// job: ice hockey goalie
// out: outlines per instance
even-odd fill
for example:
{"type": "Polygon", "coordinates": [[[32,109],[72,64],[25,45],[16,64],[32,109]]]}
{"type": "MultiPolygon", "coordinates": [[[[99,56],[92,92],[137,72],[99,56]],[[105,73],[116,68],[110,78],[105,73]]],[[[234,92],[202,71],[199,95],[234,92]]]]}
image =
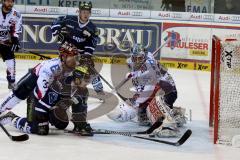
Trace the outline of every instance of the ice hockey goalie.
{"type": "Polygon", "coordinates": [[[174,81],[172,77],[167,71],[159,62],[155,60],[151,52],[147,52],[140,44],[135,44],[131,50],[131,57],[127,61],[128,66],[130,70],[127,76],[131,75],[133,85],[135,89],[135,93],[132,98],[128,98],[127,103],[124,103],[118,106],[111,112],[108,115],[109,118],[115,121],[125,122],[126,121],[130,121],[137,117],[139,125],[145,125],[152,124],[160,118],[165,117],[163,125],[153,133],[160,137],[176,137],[179,135],[179,131],[178,127],[182,126],[186,123],[185,110],[184,108],[172,106],[177,98],[177,90],[174,81]]]}

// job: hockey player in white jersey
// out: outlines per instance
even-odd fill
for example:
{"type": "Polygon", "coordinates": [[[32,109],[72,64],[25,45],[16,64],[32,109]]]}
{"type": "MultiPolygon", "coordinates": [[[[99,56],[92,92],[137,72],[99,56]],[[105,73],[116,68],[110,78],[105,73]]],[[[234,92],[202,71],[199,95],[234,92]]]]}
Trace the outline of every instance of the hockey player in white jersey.
{"type": "Polygon", "coordinates": [[[78,65],[79,61],[79,57],[77,48],[72,44],[67,42],[65,42],[60,46],[59,51],[59,58],[56,58],[44,61],[39,64],[32,69],[30,69],[28,73],[23,77],[21,78],[17,84],[17,85],[12,91],[9,96],[8,96],[4,99],[0,105],[0,113],[6,111],[6,110],[10,110],[23,100],[25,100],[30,94],[33,90],[35,96],[39,99],[42,99],[46,93],[50,84],[54,81],[55,78],[61,74],[67,74],[71,73],[74,68],[78,65]]]}
{"type": "Polygon", "coordinates": [[[127,63],[130,70],[129,76],[132,78],[132,83],[135,88],[135,93],[133,97],[129,99],[127,105],[126,103],[119,106],[113,111],[108,114],[108,118],[118,121],[127,121],[131,120],[137,116],[140,125],[142,125],[150,122],[153,123],[163,116],[166,117],[164,121],[164,127],[157,129],[155,133],[160,137],[173,137],[178,136],[177,122],[179,126],[185,124],[185,119],[184,114],[180,108],[173,109],[173,104],[177,98],[177,92],[174,81],[169,73],[154,59],[153,55],[144,48],[139,44],[135,44],[132,49],[131,54],[131,58],[127,59],[127,63]],[[177,112],[173,114],[173,110],[177,112]],[[169,114],[165,113],[167,112],[172,112],[169,114]],[[181,115],[181,119],[177,116],[181,115]],[[157,100],[158,104],[155,101],[157,100]]]}
{"type": "Polygon", "coordinates": [[[2,6],[1,4],[0,7],[1,8],[0,15],[0,54],[7,67],[7,73],[8,89],[12,89],[15,83],[15,59],[14,52],[19,50],[19,35],[22,31],[22,17],[20,13],[15,9],[13,8],[14,2],[14,0],[3,0],[2,6]]]}
{"type": "Polygon", "coordinates": [[[47,92],[43,98],[39,100],[36,95],[31,94],[27,100],[27,117],[25,118],[20,117],[10,111],[2,116],[0,116],[0,123],[4,125],[8,124],[12,125],[16,128],[23,132],[36,134],[41,135],[48,135],[49,131],[49,124],[50,124],[58,129],[65,129],[68,125],[70,119],[73,123],[74,127],[73,131],[83,136],[93,136],[92,129],[90,125],[86,120],[87,114],[87,107],[88,89],[85,87],[90,83],[93,76],[89,70],[89,66],[77,66],[74,70],[70,75],[61,74],[49,87],[47,92]],[[71,120],[67,115],[69,107],[73,107],[72,108],[71,120]]]}

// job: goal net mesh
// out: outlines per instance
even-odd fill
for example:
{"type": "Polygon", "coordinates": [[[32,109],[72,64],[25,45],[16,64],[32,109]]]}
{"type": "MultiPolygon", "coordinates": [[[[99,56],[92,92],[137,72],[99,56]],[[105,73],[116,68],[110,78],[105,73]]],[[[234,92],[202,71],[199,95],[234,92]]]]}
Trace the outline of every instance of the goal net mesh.
{"type": "Polygon", "coordinates": [[[221,41],[220,65],[219,82],[219,100],[218,115],[217,119],[218,125],[217,142],[221,144],[231,144],[232,136],[240,134],[240,41],[232,40],[234,41],[229,41],[221,41]]]}

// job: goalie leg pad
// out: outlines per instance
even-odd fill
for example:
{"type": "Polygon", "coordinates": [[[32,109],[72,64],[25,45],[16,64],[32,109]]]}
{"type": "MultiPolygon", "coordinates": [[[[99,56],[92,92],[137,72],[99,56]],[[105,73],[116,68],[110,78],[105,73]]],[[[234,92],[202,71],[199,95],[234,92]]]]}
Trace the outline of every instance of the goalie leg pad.
{"type": "Polygon", "coordinates": [[[174,106],[172,110],[173,116],[174,116],[174,120],[176,121],[178,127],[182,127],[183,125],[187,123],[187,117],[185,115],[186,109],[181,107],[178,107],[174,106]]]}
{"type": "Polygon", "coordinates": [[[147,115],[151,123],[152,124],[153,124],[161,118],[164,117],[164,114],[162,110],[159,110],[162,108],[158,106],[161,105],[161,104],[157,102],[156,98],[155,96],[149,104],[147,108],[147,115]]]}
{"type": "Polygon", "coordinates": [[[138,110],[138,114],[137,112],[138,118],[138,122],[140,126],[149,126],[151,124],[149,119],[147,115],[147,110],[146,112],[147,108],[145,107],[140,107],[138,110]]]}
{"type": "Polygon", "coordinates": [[[160,138],[172,138],[179,137],[181,135],[179,131],[175,129],[168,127],[164,127],[156,129],[153,133],[153,135],[155,135],[160,138]]]}

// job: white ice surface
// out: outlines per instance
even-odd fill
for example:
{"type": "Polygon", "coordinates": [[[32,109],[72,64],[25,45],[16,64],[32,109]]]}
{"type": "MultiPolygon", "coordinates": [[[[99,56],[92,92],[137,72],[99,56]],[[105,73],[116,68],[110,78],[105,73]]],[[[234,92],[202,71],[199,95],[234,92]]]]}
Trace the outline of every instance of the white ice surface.
{"type": "MultiPolygon", "coordinates": [[[[221,145],[213,145],[212,129],[208,127],[209,90],[210,82],[210,72],[188,71],[170,69],[170,71],[176,81],[178,92],[178,98],[176,105],[182,106],[192,110],[192,122],[189,122],[186,127],[192,129],[193,133],[189,140],[185,144],[180,147],[175,147],[123,136],[97,135],[93,137],[81,137],[64,133],[60,131],[52,130],[52,134],[44,137],[36,135],[30,135],[30,139],[25,142],[17,143],[10,141],[0,128],[0,160],[65,160],[69,159],[74,160],[143,160],[225,160],[236,160],[240,158],[240,149],[221,145]]],[[[105,116],[90,121],[94,128],[111,129],[119,130],[133,128],[140,129],[133,123],[116,123],[110,120],[105,116]]],[[[5,64],[0,61],[0,98],[1,100],[8,94],[7,84],[5,77],[5,64]]],[[[33,66],[39,62],[33,61],[17,60],[17,80],[26,73],[29,67],[33,66]]],[[[14,108],[14,112],[21,116],[25,116],[26,112],[26,106],[24,101],[14,108]]],[[[111,82],[108,76],[110,69],[109,65],[104,65],[101,74],[111,82]]],[[[6,127],[14,136],[20,133],[12,127],[6,127]]],[[[89,102],[91,108],[98,103],[89,102]]],[[[105,85],[105,89],[109,89],[105,85]]]]}

